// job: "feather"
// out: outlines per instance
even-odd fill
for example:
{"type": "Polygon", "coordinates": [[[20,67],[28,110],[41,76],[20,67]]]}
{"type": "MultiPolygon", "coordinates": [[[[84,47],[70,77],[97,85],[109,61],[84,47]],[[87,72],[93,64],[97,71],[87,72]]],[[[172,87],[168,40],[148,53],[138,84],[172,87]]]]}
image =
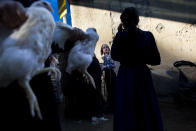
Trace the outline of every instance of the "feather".
{"type": "Polygon", "coordinates": [[[55,31],[53,37],[53,42],[57,44],[59,47],[59,48],[64,49],[65,45],[66,42],[70,35],[73,30],[74,29],[70,26],[61,22],[57,22],[56,25],[55,31]]]}

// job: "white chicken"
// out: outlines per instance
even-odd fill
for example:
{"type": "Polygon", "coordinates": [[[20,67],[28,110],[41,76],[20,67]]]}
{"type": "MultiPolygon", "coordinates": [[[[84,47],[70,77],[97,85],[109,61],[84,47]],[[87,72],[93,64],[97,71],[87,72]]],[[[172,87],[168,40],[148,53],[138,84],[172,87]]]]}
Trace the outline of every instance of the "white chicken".
{"type": "Polygon", "coordinates": [[[43,1],[39,1],[34,3],[25,11],[28,18],[24,24],[20,28],[16,30],[10,35],[1,43],[0,66],[0,87],[5,87],[14,81],[17,81],[21,87],[25,90],[30,106],[31,115],[35,117],[35,112],[41,120],[42,117],[36,96],[35,95],[30,86],[29,82],[32,78],[34,76],[42,72],[52,71],[57,74],[58,70],[54,68],[44,68],[44,63],[48,57],[51,51],[52,38],[54,31],[55,27],[55,23],[53,17],[50,12],[52,10],[51,5],[47,2],[43,1]]]}
{"type": "MultiPolygon", "coordinates": [[[[90,74],[87,71],[88,66],[90,65],[93,59],[95,47],[99,37],[97,33],[95,28],[89,28],[85,31],[87,32],[83,32],[85,36],[86,36],[84,40],[80,40],[76,41],[74,47],[70,50],[67,62],[66,72],[70,74],[71,74],[72,71],[77,69],[78,70],[82,73],[85,74],[90,81],[94,88],[96,88],[96,86],[94,80],[90,74]]],[[[69,34],[73,31],[73,28],[63,23],[57,23],[55,31],[55,34],[59,34],[55,36],[54,35],[54,40],[61,48],[65,46],[63,45],[66,44],[66,40],[69,38],[69,34]]]]}

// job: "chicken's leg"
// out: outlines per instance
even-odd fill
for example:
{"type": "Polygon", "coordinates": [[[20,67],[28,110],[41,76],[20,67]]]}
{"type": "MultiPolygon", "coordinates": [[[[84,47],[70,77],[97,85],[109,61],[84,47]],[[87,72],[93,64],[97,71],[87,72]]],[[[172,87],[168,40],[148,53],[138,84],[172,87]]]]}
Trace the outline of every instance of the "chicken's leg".
{"type": "Polygon", "coordinates": [[[96,88],[96,86],[93,78],[87,71],[86,69],[85,72],[86,73],[84,73],[90,81],[90,83],[94,86],[92,87],[96,88]]]}
{"type": "Polygon", "coordinates": [[[51,72],[53,73],[55,77],[54,78],[58,80],[62,79],[61,78],[61,73],[59,69],[55,67],[48,67],[46,68],[45,68],[35,73],[37,74],[34,75],[37,75],[42,73],[51,72]]]}
{"type": "Polygon", "coordinates": [[[19,85],[24,89],[27,95],[27,99],[28,99],[30,106],[31,114],[34,118],[35,115],[35,111],[36,112],[39,118],[42,119],[42,117],[39,106],[37,99],[34,93],[29,84],[29,81],[25,81],[21,80],[20,82],[19,80],[19,85]]]}

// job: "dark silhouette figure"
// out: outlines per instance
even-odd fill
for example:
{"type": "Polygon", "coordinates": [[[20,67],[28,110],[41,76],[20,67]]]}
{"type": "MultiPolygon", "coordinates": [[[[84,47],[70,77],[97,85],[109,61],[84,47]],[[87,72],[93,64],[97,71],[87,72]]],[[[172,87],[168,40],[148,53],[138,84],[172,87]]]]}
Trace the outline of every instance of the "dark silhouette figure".
{"type": "Polygon", "coordinates": [[[158,103],[151,76],[151,72],[146,64],[153,65],[159,65],[161,60],[160,59],[160,55],[156,45],[155,40],[151,32],[143,31],[136,27],[139,21],[139,16],[136,9],[132,7],[124,9],[120,17],[122,24],[120,24],[118,30],[119,30],[114,39],[111,51],[111,55],[112,59],[120,62],[120,66],[117,77],[117,85],[115,91],[115,101],[114,124],[114,131],[163,131],[163,125],[158,103]]]}
{"type": "Polygon", "coordinates": [[[66,118],[78,120],[83,119],[91,119],[92,116],[101,117],[103,112],[103,98],[101,92],[101,69],[99,63],[99,62],[95,56],[94,55],[92,63],[90,65],[87,70],[94,80],[97,88],[95,90],[91,83],[89,83],[83,75],[83,74],[78,71],[77,70],[73,71],[71,75],[67,74],[66,73],[65,81],[65,85],[63,86],[63,90],[65,97],[65,116],[66,118]]]}

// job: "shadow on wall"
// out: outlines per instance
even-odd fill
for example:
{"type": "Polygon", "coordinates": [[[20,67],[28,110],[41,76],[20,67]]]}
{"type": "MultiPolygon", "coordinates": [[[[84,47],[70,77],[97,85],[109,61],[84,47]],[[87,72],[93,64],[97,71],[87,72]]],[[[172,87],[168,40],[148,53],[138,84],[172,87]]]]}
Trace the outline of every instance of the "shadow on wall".
{"type": "Polygon", "coordinates": [[[152,17],[170,20],[178,21],[192,24],[196,24],[196,1],[194,0],[70,0],[71,5],[76,5],[102,9],[113,11],[120,12],[126,7],[133,6],[137,8],[142,16],[152,17]]]}
{"type": "Polygon", "coordinates": [[[175,71],[171,70],[159,69],[154,69],[156,70],[152,70],[152,76],[155,89],[157,94],[161,97],[173,97],[173,93],[174,94],[177,92],[179,84],[178,81],[178,72],[176,69],[175,71]]]}
{"type": "Polygon", "coordinates": [[[196,97],[195,99],[196,93],[196,86],[195,88],[196,82],[196,77],[195,79],[196,72],[196,68],[191,66],[181,66],[179,67],[182,72],[180,73],[179,74],[179,70],[175,68],[173,69],[168,70],[164,69],[158,69],[152,70],[152,76],[154,83],[154,84],[156,91],[159,96],[159,98],[170,98],[171,102],[174,100],[178,100],[174,102],[185,102],[185,103],[196,102],[196,97]]]}

